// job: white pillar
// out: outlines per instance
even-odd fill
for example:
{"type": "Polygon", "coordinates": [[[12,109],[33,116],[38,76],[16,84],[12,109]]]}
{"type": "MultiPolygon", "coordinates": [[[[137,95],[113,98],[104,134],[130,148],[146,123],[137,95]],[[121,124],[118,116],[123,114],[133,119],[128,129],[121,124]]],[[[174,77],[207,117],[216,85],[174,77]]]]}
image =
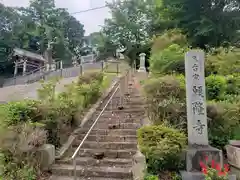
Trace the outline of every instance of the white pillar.
{"type": "Polygon", "coordinates": [[[49,71],[50,67],[48,63],[46,65],[46,71],[49,71]]]}
{"type": "Polygon", "coordinates": [[[28,60],[24,59],[23,64],[23,75],[27,74],[26,73],[27,61],[28,60]]]}
{"type": "Polygon", "coordinates": [[[18,61],[16,61],[14,62],[15,66],[14,73],[14,77],[17,75],[18,71],[18,61]]]}
{"type": "Polygon", "coordinates": [[[56,69],[56,63],[52,63],[51,66],[51,70],[55,71],[56,69]]]}
{"type": "Polygon", "coordinates": [[[138,56],[140,56],[140,67],[138,71],[139,72],[146,72],[145,64],[145,60],[146,54],[144,53],[142,53],[138,56]]]}
{"type": "Polygon", "coordinates": [[[63,69],[63,64],[61,60],[60,63],[60,69],[63,69]]]}

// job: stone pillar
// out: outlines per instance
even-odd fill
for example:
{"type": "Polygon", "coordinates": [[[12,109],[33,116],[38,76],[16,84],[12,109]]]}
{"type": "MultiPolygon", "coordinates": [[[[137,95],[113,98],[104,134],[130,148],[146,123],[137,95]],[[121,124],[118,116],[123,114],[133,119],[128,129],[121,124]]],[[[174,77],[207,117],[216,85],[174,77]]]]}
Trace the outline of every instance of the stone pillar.
{"type": "Polygon", "coordinates": [[[188,144],[208,145],[208,134],[207,123],[206,100],[205,84],[204,65],[204,52],[202,51],[189,51],[187,54],[186,52],[185,61],[186,87],[187,108],[188,130],[188,144]]]}
{"type": "Polygon", "coordinates": [[[208,143],[207,113],[206,108],[206,93],[205,86],[204,63],[204,52],[200,50],[191,50],[185,54],[185,65],[186,87],[187,115],[188,139],[188,147],[186,153],[186,163],[187,171],[181,171],[181,175],[183,180],[197,179],[205,179],[201,172],[200,161],[204,162],[205,164],[209,164],[213,160],[218,163],[222,166],[223,162],[222,151],[210,146],[208,143]],[[207,156],[208,160],[204,157],[207,156]]]}
{"type": "Polygon", "coordinates": [[[51,70],[54,71],[56,70],[56,63],[53,63],[51,66],[51,70]]]}
{"type": "Polygon", "coordinates": [[[50,66],[47,62],[46,67],[46,71],[49,71],[50,70],[50,66]]]}
{"type": "Polygon", "coordinates": [[[14,77],[17,75],[18,71],[18,61],[15,61],[14,64],[15,64],[14,73],[14,77]]]}
{"type": "Polygon", "coordinates": [[[144,53],[142,53],[138,56],[140,56],[140,67],[138,71],[141,72],[146,72],[145,64],[145,60],[146,54],[144,53]]]}
{"type": "Polygon", "coordinates": [[[22,73],[23,77],[26,73],[27,63],[27,59],[24,59],[23,64],[23,75],[22,73]]]}
{"type": "Polygon", "coordinates": [[[55,60],[52,60],[52,62],[50,66],[50,69],[53,71],[57,70],[56,69],[56,64],[55,60]]]}
{"type": "Polygon", "coordinates": [[[77,61],[77,57],[75,55],[72,60],[72,63],[74,67],[77,67],[78,63],[77,61]]]}

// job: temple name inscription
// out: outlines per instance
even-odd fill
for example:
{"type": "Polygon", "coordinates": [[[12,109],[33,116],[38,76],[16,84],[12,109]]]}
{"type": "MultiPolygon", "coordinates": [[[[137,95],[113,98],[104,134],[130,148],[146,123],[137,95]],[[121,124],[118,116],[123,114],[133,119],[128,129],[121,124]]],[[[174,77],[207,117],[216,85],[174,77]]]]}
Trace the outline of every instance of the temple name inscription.
{"type": "Polygon", "coordinates": [[[185,60],[186,82],[186,87],[187,107],[188,129],[188,138],[189,144],[209,145],[208,144],[207,122],[206,109],[206,103],[205,86],[204,63],[204,52],[195,50],[192,50],[187,53],[186,52],[185,60]]]}

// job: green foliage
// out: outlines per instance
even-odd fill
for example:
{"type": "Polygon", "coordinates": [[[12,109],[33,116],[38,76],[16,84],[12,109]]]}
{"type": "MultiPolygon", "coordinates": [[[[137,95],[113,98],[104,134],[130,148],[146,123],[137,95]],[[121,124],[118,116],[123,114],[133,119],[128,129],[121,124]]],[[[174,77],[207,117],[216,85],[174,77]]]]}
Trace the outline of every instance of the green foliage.
{"type": "Polygon", "coordinates": [[[207,99],[210,100],[218,100],[223,96],[226,91],[227,87],[227,82],[225,77],[223,76],[215,75],[211,75],[206,78],[206,79],[207,99]]]}
{"type": "Polygon", "coordinates": [[[211,75],[207,77],[206,78],[207,99],[210,100],[222,100],[227,101],[225,100],[231,101],[235,99],[235,102],[239,100],[238,96],[240,91],[240,76],[236,75],[223,76],[219,75],[211,75]]]}
{"type": "Polygon", "coordinates": [[[231,140],[234,136],[234,134],[235,128],[239,126],[240,120],[239,122],[240,112],[240,105],[235,103],[223,102],[209,102],[207,108],[209,135],[209,140],[211,144],[215,147],[222,149],[225,145],[227,145],[229,140],[231,140]]]}
{"type": "Polygon", "coordinates": [[[82,76],[80,76],[79,75],[78,82],[79,85],[84,84],[89,84],[93,81],[96,80],[94,81],[102,82],[103,80],[104,74],[101,72],[89,72],[82,76]]]}
{"type": "Polygon", "coordinates": [[[240,14],[239,8],[240,4],[239,1],[222,1],[218,3],[213,3],[216,1],[212,0],[193,1],[191,0],[157,0],[160,4],[157,12],[162,19],[169,21],[173,23],[175,27],[181,28],[187,35],[188,39],[193,46],[202,48],[206,48],[206,45],[214,46],[218,46],[227,42],[232,43],[237,37],[237,31],[239,28],[239,12],[240,14]],[[229,26],[225,26],[225,24],[229,24],[229,26]]]}
{"type": "Polygon", "coordinates": [[[188,43],[186,38],[185,35],[183,35],[180,29],[172,29],[174,30],[169,30],[165,32],[160,36],[154,37],[153,42],[153,44],[151,50],[152,55],[160,52],[166,48],[174,44],[180,45],[178,46],[183,47],[187,46],[188,43]]]}
{"type": "Polygon", "coordinates": [[[0,105],[0,120],[1,124],[0,129],[0,141],[1,147],[0,152],[3,154],[1,166],[4,179],[18,179],[23,180],[28,179],[36,180],[36,173],[38,173],[38,163],[35,152],[36,152],[36,148],[46,143],[54,144],[56,148],[60,147],[64,141],[65,136],[68,137],[68,133],[73,131],[71,130],[76,127],[80,121],[78,114],[82,115],[85,109],[93,103],[95,103],[101,94],[102,86],[104,79],[105,79],[103,73],[86,73],[77,81],[65,87],[65,92],[57,93],[55,89],[58,80],[51,81],[42,83],[42,88],[38,90],[39,94],[40,100],[36,101],[31,100],[27,100],[0,105]]]}
{"type": "Polygon", "coordinates": [[[160,124],[164,122],[165,121],[169,123],[174,126],[178,126],[180,128],[185,126],[186,119],[185,98],[185,88],[184,83],[181,76],[176,77],[172,76],[166,76],[158,78],[152,79],[145,83],[144,87],[144,91],[146,99],[147,107],[147,112],[150,119],[154,124],[160,124]]]}
{"type": "Polygon", "coordinates": [[[144,178],[144,180],[159,180],[158,176],[149,174],[146,174],[144,178]]]}
{"type": "MultiPolygon", "coordinates": [[[[5,44],[12,48],[17,47],[21,48],[41,54],[43,54],[46,49],[49,42],[52,42],[53,50],[53,58],[63,60],[65,64],[70,64],[71,57],[74,55],[79,56],[81,45],[82,47],[84,33],[83,26],[76,18],[72,16],[64,9],[55,7],[54,1],[34,0],[30,2],[29,7],[23,8],[13,8],[7,7],[0,3],[0,12],[1,16],[0,29],[0,44],[5,44]]],[[[5,58],[0,60],[0,68],[6,69],[7,62],[7,58],[5,58]]]]}
{"type": "Polygon", "coordinates": [[[38,92],[38,98],[39,100],[51,102],[54,101],[56,93],[55,91],[56,85],[59,81],[58,79],[54,79],[46,82],[43,81],[41,85],[43,87],[37,90],[38,92]]]}
{"type": "MultiPolygon", "coordinates": [[[[234,136],[238,136],[237,131],[234,129],[239,126],[240,108],[240,100],[238,88],[238,83],[233,83],[238,81],[238,76],[236,75],[227,77],[218,75],[212,75],[206,78],[206,89],[208,98],[213,100],[217,102],[208,103],[207,110],[209,134],[209,139],[211,143],[214,147],[223,148],[227,144],[230,139],[234,138],[234,136]]],[[[181,129],[187,133],[187,128],[186,124],[187,120],[186,115],[185,84],[184,75],[180,76],[166,76],[149,80],[145,82],[144,90],[146,99],[147,107],[147,112],[151,121],[156,125],[164,123],[164,122],[173,126],[181,129]]]]}
{"type": "Polygon", "coordinates": [[[158,53],[152,55],[150,61],[150,69],[153,74],[170,74],[174,72],[180,73],[184,73],[185,69],[184,64],[184,55],[185,49],[181,48],[180,46],[176,44],[173,44],[168,47],[164,49],[158,53]]]}
{"type": "Polygon", "coordinates": [[[149,173],[157,174],[158,172],[168,170],[177,170],[180,164],[180,155],[184,149],[186,145],[186,136],[181,132],[175,129],[167,127],[163,125],[159,125],[161,126],[146,126],[139,129],[137,135],[138,133],[138,141],[140,148],[141,151],[145,156],[147,158],[148,170],[149,173]]]}
{"type": "Polygon", "coordinates": [[[18,124],[22,122],[26,122],[30,120],[35,116],[36,106],[36,101],[29,100],[25,100],[23,101],[15,102],[11,102],[5,105],[0,106],[0,114],[1,118],[0,119],[3,124],[7,126],[10,126],[18,124]]]}
{"type": "Polygon", "coordinates": [[[218,49],[214,49],[214,51],[207,55],[206,62],[206,74],[207,76],[213,73],[215,74],[224,75],[231,75],[236,73],[239,74],[240,64],[239,60],[240,58],[240,50],[236,48],[231,49],[221,48],[216,48],[218,49]]]}
{"type": "Polygon", "coordinates": [[[236,74],[234,75],[230,75],[226,77],[227,84],[226,93],[226,94],[233,95],[240,95],[240,76],[236,74]]]}
{"type": "Polygon", "coordinates": [[[41,118],[46,126],[45,127],[48,131],[49,136],[48,141],[53,144],[57,147],[61,146],[61,130],[65,127],[71,127],[75,125],[78,125],[79,121],[75,116],[77,113],[79,114],[83,113],[84,109],[88,107],[92,104],[96,102],[99,97],[101,93],[101,86],[103,82],[103,73],[94,72],[92,73],[87,73],[82,76],[78,78],[78,81],[66,86],[66,91],[62,92],[63,93],[56,94],[55,89],[57,81],[55,80],[42,85],[42,89],[39,90],[40,97],[42,97],[41,101],[39,104],[38,109],[41,115],[41,118]]]}

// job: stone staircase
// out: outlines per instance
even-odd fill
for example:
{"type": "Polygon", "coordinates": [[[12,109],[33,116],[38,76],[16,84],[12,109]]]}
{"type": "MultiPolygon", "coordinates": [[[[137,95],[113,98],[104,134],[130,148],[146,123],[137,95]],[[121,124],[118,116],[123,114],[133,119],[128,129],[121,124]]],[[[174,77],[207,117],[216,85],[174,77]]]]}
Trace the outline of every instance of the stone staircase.
{"type": "MultiPolygon", "coordinates": [[[[132,179],[132,157],[137,151],[137,140],[136,131],[141,125],[141,120],[144,115],[143,102],[137,90],[133,84],[132,78],[129,78],[129,93],[124,100],[123,109],[120,108],[120,90],[113,96],[112,103],[109,103],[106,109],[100,117],[97,123],[84,142],[80,150],[76,159],[76,168],[77,180],[119,180],[121,179],[128,180],[132,179]]],[[[68,153],[70,156],[57,161],[52,168],[52,175],[49,180],[74,180],[74,168],[72,160],[70,158],[79,145],[98,115],[102,110],[106,103],[105,100],[92,117],[84,126],[84,127],[78,130],[76,139],[68,153]]]]}

